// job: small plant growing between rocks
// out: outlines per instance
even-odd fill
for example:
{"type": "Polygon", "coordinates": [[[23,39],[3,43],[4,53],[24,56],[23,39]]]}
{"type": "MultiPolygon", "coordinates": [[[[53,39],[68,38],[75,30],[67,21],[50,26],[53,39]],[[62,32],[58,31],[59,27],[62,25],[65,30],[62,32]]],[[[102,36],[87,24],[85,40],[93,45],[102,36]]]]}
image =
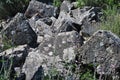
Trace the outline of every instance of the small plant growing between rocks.
{"type": "MultiPolygon", "coordinates": [[[[11,72],[13,63],[13,59],[11,58],[12,59],[7,59],[3,56],[1,60],[0,59],[0,63],[2,66],[0,69],[0,80],[10,80],[11,72]]],[[[14,75],[14,77],[15,77],[15,76],[14,75]]]]}
{"type": "Polygon", "coordinates": [[[2,45],[3,43],[2,51],[3,51],[10,48],[15,47],[15,46],[12,39],[8,40],[6,36],[4,34],[2,37],[2,45]]]}
{"type": "Polygon", "coordinates": [[[61,4],[62,3],[61,0],[53,0],[53,5],[57,7],[59,7],[61,4]]]}

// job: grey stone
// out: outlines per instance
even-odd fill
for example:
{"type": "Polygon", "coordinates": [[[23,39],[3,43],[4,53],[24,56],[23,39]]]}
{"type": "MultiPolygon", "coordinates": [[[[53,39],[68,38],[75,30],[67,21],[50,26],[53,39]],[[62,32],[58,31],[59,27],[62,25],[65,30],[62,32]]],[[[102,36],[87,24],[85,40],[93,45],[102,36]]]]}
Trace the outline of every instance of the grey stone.
{"type": "Polygon", "coordinates": [[[52,4],[53,2],[53,0],[37,0],[37,1],[48,4],[52,4]]]}
{"type": "Polygon", "coordinates": [[[37,12],[35,15],[34,15],[28,20],[31,27],[35,32],[36,21],[41,18],[40,17],[37,12]]]}
{"type": "Polygon", "coordinates": [[[53,21],[49,18],[44,18],[40,19],[41,21],[50,26],[51,26],[52,22],[53,21]]]}
{"type": "Polygon", "coordinates": [[[23,65],[24,62],[28,53],[27,50],[27,45],[23,45],[19,46],[15,48],[11,48],[4,51],[0,53],[0,56],[5,57],[9,60],[13,59],[12,60],[12,66],[15,67],[21,67],[19,66],[23,65]]]}
{"type": "Polygon", "coordinates": [[[4,38],[4,40],[12,40],[13,44],[16,45],[20,45],[27,44],[31,46],[32,47],[34,47],[36,45],[37,39],[37,35],[36,34],[30,26],[28,22],[22,13],[17,13],[19,14],[15,14],[17,15],[8,23],[6,27],[3,31],[3,36],[6,36],[2,38],[4,38]]]}
{"type": "Polygon", "coordinates": [[[54,30],[59,33],[62,32],[73,31],[74,30],[78,32],[82,29],[81,28],[82,23],[79,23],[77,20],[70,16],[70,14],[63,11],[61,11],[59,16],[54,25],[54,30]]]}
{"type": "Polygon", "coordinates": [[[57,69],[60,73],[62,73],[64,68],[62,61],[69,62],[73,60],[76,54],[76,48],[82,44],[79,43],[83,43],[83,40],[82,42],[78,33],[74,31],[70,32],[66,32],[60,33],[55,37],[51,37],[43,41],[39,46],[39,47],[33,50],[29,53],[27,57],[24,65],[22,69],[22,72],[26,74],[26,80],[32,80],[30,79],[35,78],[35,72],[37,76],[38,75],[39,75],[39,80],[40,80],[41,77],[42,79],[42,75],[38,74],[39,71],[40,65],[43,69],[45,75],[49,74],[49,71],[52,70],[52,66],[57,69]]]}
{"type": "Polygon", "coordinates": [[[83,37],[89,37],[93,35],[93,33],[100,29],[100,22],[92,22],[92,23],[87,20],[86,19],[83,23],[83,25],[81,27],[81,31],[80,32],[83,37]]]}
{"type": "Polygon", "coordinates": [[[85,7],[82,9],[79,8],[72,10],[71,14],[75,19],[81,23],[82,23],[81,30],[81,32],[84,37],[88,37],[92,35],[92,34],[98,30],[99,30],[100,26],[99,27],[100,22],[99,24],[100,18],[101,9],[98,7],[91,7],[93,8],[87,7],[85,7]]]}
{"type": "Polygon", "coordinates": [[[40,19],[36,21],[36,26],[35,27],[37,31],[37,35],[38,34],[41,36],[45,36],[45,34],[52,36],[52,31],[51,26],[50,26],[46,24],[42,21],[40,20],[42,19],[40,19]]]}
{"type": "Polygon", "coordinates": [[[83,64],[88,64],[92,63],[93,65],[97,65],[97,73],[103,75],[112,75],[112,72],[118,73],[117,72],[116,70],[120,68],[120,57],[119,59],[120,55],[120,38],[116,36],[116,35],[109,31],[102,30],[98,30],[100,31],[95,32],[89,39],[79,50],[79,54],[76,56],[79,56],[79,60],[77,60],[81,62],[81,59],[83,64]]]}
{"type": "Polygon", "coordinates": [[[70,10],[71,10],[73,6],[70,2],[71,1],[66,1],[66,0],[62,2],[60,9],[60,11],[70,12],[70,10]]]}
{"type": "Polygon", "coordinates": [[[57,8],[51,5],[48,5],[44,3],[37,1],[30,1],[29,5],[25,13],[25,14],[27,17],[31,17],[35,14],[38,13],[40,17],[49,17],[57,15],[56,14],[56,12],[57,8]]]}

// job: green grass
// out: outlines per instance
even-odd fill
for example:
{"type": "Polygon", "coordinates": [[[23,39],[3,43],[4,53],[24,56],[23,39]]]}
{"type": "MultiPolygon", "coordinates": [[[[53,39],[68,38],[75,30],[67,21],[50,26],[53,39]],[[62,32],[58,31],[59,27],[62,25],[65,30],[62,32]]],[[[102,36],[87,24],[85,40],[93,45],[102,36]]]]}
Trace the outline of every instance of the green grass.
{"type": "Polygon", "coordinates": [[[53,5],[57,7],[60,7],[61,3],[62,3],[61,0],[53,0],[53,5]]]}
{"type": "Polygon", "coordinates": [[[2,51],[7,50],[7,49],[16,47],[16,45],[14,44],[12,39],[8,39],[5,35],[2,35],[2,42],[3,44],[2,51]]]}
{"type": "Polygon", "coordinates": [[[115,8],[117,7],[112,7],[114,8],[110,8],[106,10],[103,10],[105,16],[103,18],[101,25],[101,29],[104,30],[108,30],[114,33],[120,37],[120,13],[116,11],[119,11],[115,8]]]}
{"type": "Polygon", "coordinates": [[[120,1],[118,0],[76,0],[78,3],[78,7],[89,6],[95,6],[99,7],[106,8],[109,6],[110,7],[116,6],[120,6],[120,1]]]}
{"type": "Polygon", "coordinates": [[[0,80],[10,80],[10,75],[13,63],[12,64],[13,60],[12,58],[9,60],[5,60],[3,56],[2,60],[0,60],[0,63],[2,63],[2,66],[0,70],[0,80]],[[6,65],[7,63],[8,65],[6,65]],[[9,63],[10,64],[8,64],[8,63],[9,63]]]}

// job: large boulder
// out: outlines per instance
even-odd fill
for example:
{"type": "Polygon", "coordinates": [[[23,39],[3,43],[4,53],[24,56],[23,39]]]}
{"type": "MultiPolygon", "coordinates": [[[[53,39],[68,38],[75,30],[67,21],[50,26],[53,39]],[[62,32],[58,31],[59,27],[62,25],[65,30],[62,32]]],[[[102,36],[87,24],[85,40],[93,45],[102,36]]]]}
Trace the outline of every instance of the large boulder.
{"type": "Polygon", "coordinates": [[[82,36],[87,37],[91,36],[93,33],[97,31],[100,27],[99,25],[100,23],[99,24],[101,13],[101,9],[98,7],[91,7],[93,8],[88,7],[84,7],[83,9],[78,8],[71,11],[71,15],[80,23],[82,23],[81,29],[80,33],[81,31],[82,36]]]}
{"type": "Polygon", "coordinates": [[[101,14],[101,8],[97,7],[91,7],[93,8],[89,7],[85,7],[82,9],[78,8],[71,11],[71,15],[80,22],[81,22],[85,19],[87,18],[89,21],[96,20],[94,21],[99,21],[101,19],[99,18],[101,14]]]}
{"type": "Polygon", "coordinates": [[[119,73],[120,73],[119,71],[120,67],[120,38],[119,38],[114,34],[112,32],[103,30],[98,30],[100,31],[95,32],[89,39],[79,50],[79,54],[76,56],[79,58],[77,58],[79,62],[82,62],[84,64],[92,64],[94,65],[96,69],[98,74],[103,75],[116,75],[112,73],[114,72],[118,74],[115,74],[119,76],[120,79],[119,73]]]}
{"type": "Polygon", "coordinates": [[[27,17],[31,17],[37,13],[38,13],[40,17],[47,17],[56,16],[56,14],[57,8],[51,5],[48,5],[44,3],[34,0],[30,1],[29,5],[25,13],[25,14],[27,17]]]}
{"type": "Polygon", "coordinates": [[[78,33],[74,31],[70,32],[59,33],[56,37],[51,37],[43,41],[38,48],[38,49],[31,50],[33,51],[29,53],[24,64],[23,69],[22,67],[22,72],[26,74],[26,80],[30,80],[32,79],[37,80],[41,80],[43,74],[46,75],[51,74],[49,73],[50,69],[51,71],[53,70],[53,66],[54,66],[54,70],[55,69],[61,73],[63,73],[63,69],[64,67],[62,62],[71,62],[75,57],[76,52],[76,48],[81,45],[82,45],[83,42],[82,37],[80,37],[78,33]],[[39,79],[36,79],[37,78],[39,79]]]}
{"type": "Polygon", "coordinates": [[[36,45],[37,39],[37,35],[36,34],[30,26],[24,15],[21,13],[17,13],[19,14],[15,14],[17,15],[7,24],[5,29],[3,31],[3,36],[4,40],[8,41],[12,40],[10,41],[15,45],[20,45],[27,44],[31,46],[31,47],[35,47],[36,45]]]}
{"type": "MultiPolygon", "coordinates": [[[[6,74],[6,71],[8,71],[7,75],[8,74],[10,74],[9,78],[8,79],[12,80],[16,78],[14,77],[19,77],[17,76],[21,74],[21,73],[20,69],[18,72],[16,69],[17,68],[21,69],[22,65],[23,65],[28,54],[28,49],[27,45],[22,45],[20,46],[19,46],[15,48],[11,48],[4,51],[0,53],[0,70],[2,71],[1,74],[6,74]]],[[[22,76],[22,78],[26,78],[24,77],[22,76]]]]}
{"type": "Polygon", "coordinates": [[[57,18],[53,17],[48,18],[50,17],[42,18],[40,18],[38,14],[35,14],[34,16],[29,19],[29,23],[31,26],[33,30],[34,30],[38,37],[37,38],[37,42],[40,43],[44,40],[43,39],[49,36],[49,37],[53,36],[54,30],[54,28],[52,27],[54,23],[56,20],[56,19],[57,18]]]}

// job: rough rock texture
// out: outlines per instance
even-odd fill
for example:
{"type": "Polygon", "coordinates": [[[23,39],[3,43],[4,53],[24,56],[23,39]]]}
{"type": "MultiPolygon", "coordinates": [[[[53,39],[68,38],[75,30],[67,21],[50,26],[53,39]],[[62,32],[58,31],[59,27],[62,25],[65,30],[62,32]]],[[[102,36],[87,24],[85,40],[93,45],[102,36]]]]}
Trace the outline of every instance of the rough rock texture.
{"type": "Polygon", "coordinates": [[[96,7],[91,7],[93,8],[88,7],[84,7],[83,9],[78,8],[71,11],[71,16],[75,18],[78,22],[82,24],[81,29],[81,31],[80,31],[84,37],[86,37],[90,36],[99,29],[99,23],[96,22],[100,21],[101,12],[100,14],[101,10],[98,6],[98,8],[96,7]]]}
{"type": "Polygon", "coordinates": [[[83,63],[86,64],[93,63],[91,64],[97,65],[97,71],[99,74],[108,75],[112,74],[115,71],[117,73],[116,71],[119,67],[120,69],[120,57],[119,59],[120,55],[120,38],[119,38],[114,34],[108,31],[100,30],[96,32],[95,32],[93,36],[80,48],[79,53],[77,56],[79,56],[79,62],[81,59],[83,63]]]}
{"type": "Polygon", "coordinates": [[[73,5],[69,2],[71,1],[66,1],[66,0],[62,2],[60,9],[60,11],[70,12],[70,11],[73,7],[73,5]]]}
{"type": "Polygon", "coordinates": [[[99,21],[99,19],[101,12],[100,14],[101,10],[99,7],[91,7],[93,8],[89,7],[85,7],[82,9],[78,8],[71,11],[71,15],[80,22],[87,18],[89,21],[94,20],[99,21]]]}
{"type": "Polygon", "coordinates": [[[4,51],[2,50],[3,46],[2,35],[0,35],[0,52],[4,51]]]}
{"type": "Polygon", "coordinates": [[[56,14],[57,8],[51,5],[47,5],[38,1],[34,0],[32,0],[29,5],[25,13],[25,14],[27,17],[31,17],[37,13],[38,13],[40,17],[47,17],[56,16],[56,14]]]}
{"type": "Polygon", "coordinates": [[[19,45],[28,44],[34,47],[36,45],[37,37],[36,33],[33,31],[28,22],[25,18],[23,14],[21,13],[17,13],[19,14],[15,14],[17,15],[8,23],[6,27],[3,31],[3,37],[4,35],[3,39],[4,38],[7,40],[12,40],[12,41],[15,45],[19,45]]]}
{"type": "MultiPolygon", "coordinates": [[[[10,73],[10,79],[13,80],[15,75],[18,74],[16,75],[21,75],[21,71],[19,70],[18,72],[16,68],[19,68],[20,69],[24,63],[26,58],[28,54],[28,49],[27,45],[22,45],[15,48],[12,48],[4,51],[0,53],[0,62],[1,60],[0,65],[0,70],[4,72],[4,70],[5,68],[6,72],[8,69],[12,70],[8,73],[10,73]],[[4,69],[2,68],[4,67],[4,69]]],[[[22,78],[26,78],[22,76],[21,78],[21,79],[19,78],[21,80],[23,79],[22,78]]]]}
{"type": "Polygon", "coordinates": [[[38,48],[38,49],[31,50],[33,51],[29,53],[27,57],[24,65],[22,69],[22,72],[26,74],[26,80],[30,80],[34,77],[32,76],[40,76],[39,80],[43,76],[39,74],[34,75],[34,74],[39,72],[39,68],[41,67],[41,68],[43,67],[45,75],[46,74],[48,74],[48,72],[52,67],[53,65],[57,70],[58,71],[62,72],[63,70],[63,66],[61,62],[64,61],[69,62],[74,59],[76,52],[75,53],[77,46],[79,46],[83,43],[82,39],[77,32],[73,31],[72,32],[60,33],[55,37],[49,38],[45,40],[44,39],[44,43],[43,41],[38,48]],[[78,42],[77,41],[80,41],[82,42],[78,42]],[[76,41],[77,42],[77,43],[76,45],[76,41]]]}
{"type": "MultiPolygon", "coordinates": [[[[53,2],[53,0],[37,0],[37,1],[48,4],[52,4],[53,2]]],[[[33,1],[34,1],[35,0],[33,0],[33,1]]]]}
{"type": "MultiPolygon", "coordinates": [[[[0,27],[2,31],[4,40],[9,40],[13,43],[15,43],[11,45],[16,45],[16,48],[11,48],[0,53],[0,70],[3,65],[4,65],[2,61],[1,60],[5,59],[6,63],[5,61],[6,70],[10,65],[11,58],[13,61],[10,80],[13,80],[15,74],[16,77],[15,80],[44,80],[44,78],[49,77],[55,78],[54,80],[59,77],[61,78],[65,77],[64,78],[63,80],[80,80],[82,74],[84,78],[84,74],[88,76],[88,71],[91,70],[90,74],[95,74],[92,72],[96,71],[96,78],[100,77],[99,78],[99,80],[104,80],[104,76],[110,76],[114,77],[114,79],[120,78],[120,62],[120,58],[119,60],[120,54],[120,39],[112,33],[108,31],[105,31],[101,30],[97,31],[99,28],[99,24],[101,13],[100,14],[101,10],[99,7],[85,7],[81,9],[80,8],[76,8],[76,2],[72,3],[66,0],[60,0],[63,1],[59,9],[51,5],[50,4],[51,0],[47,0],[49,1],[47,2],[44,0],[31,0],[29,5],[26,11],[24,17],[24,14],[19,13],[11,20],[6,21],[5,25],[0,23],[0,27]],[[81,72],[81,76],[80,74],[79,76],[77,72],[81,72]],[[39,43],[39,45],[36,44],[39,43]],[[17,45],[22,45],[20,46],[17,45]]],[[[2,40],[2,36],[0,36],[0,48],[2,49],[4,44],[2,40]]],[[[108,78],[105,80],[110,80],[112,79],[108,78]]],[[[72,2],[76,0],[70,0],[72,2]]],[[[62,79],[57,79],[60,80],[62,79]]]]}
{"type": "Polygon", "coordinates": [[[91,21],[85,20],[84,19],[83,24],[81,27],[81,31],[79,32],[83,35],[81,36],[88,37],[92,36],[93,33],[100,29],[100,23],[98,22],[91,22],[93,23],[89,22],[91,21]]]}
{"type": "Polygon", "coordinates": [[[27,50],[27,46],[26,45],[22,45],[15,48],[12,48],[4,51],[0,53],[0,56],[3,56],[9,59],[13,59],[13,64],[11,64],[15,67],[21,67],[19,66],[23,64],[28,53],[27,50]]]}
{"type": "Polygon", "coordinates": [[[63,11],[61,11],[59,16],[54,25],[54,28],[55,32],[59,32],[57,33],[62,32],[66,32],[75,30],[75,31],[79,32],[81,28],[81,22],[80,24],[77,20],[70,16],[70,14],[63,11]]]}
{"type": "Polygon", "coordinates": [[[42,21],[40,19],[36,21],[36,26],[35,26],[37,31],[40,36],[45,36],[45,34],[52,36],[52,31],[51,26],[50,26],[46,24],[42,21]]]}

